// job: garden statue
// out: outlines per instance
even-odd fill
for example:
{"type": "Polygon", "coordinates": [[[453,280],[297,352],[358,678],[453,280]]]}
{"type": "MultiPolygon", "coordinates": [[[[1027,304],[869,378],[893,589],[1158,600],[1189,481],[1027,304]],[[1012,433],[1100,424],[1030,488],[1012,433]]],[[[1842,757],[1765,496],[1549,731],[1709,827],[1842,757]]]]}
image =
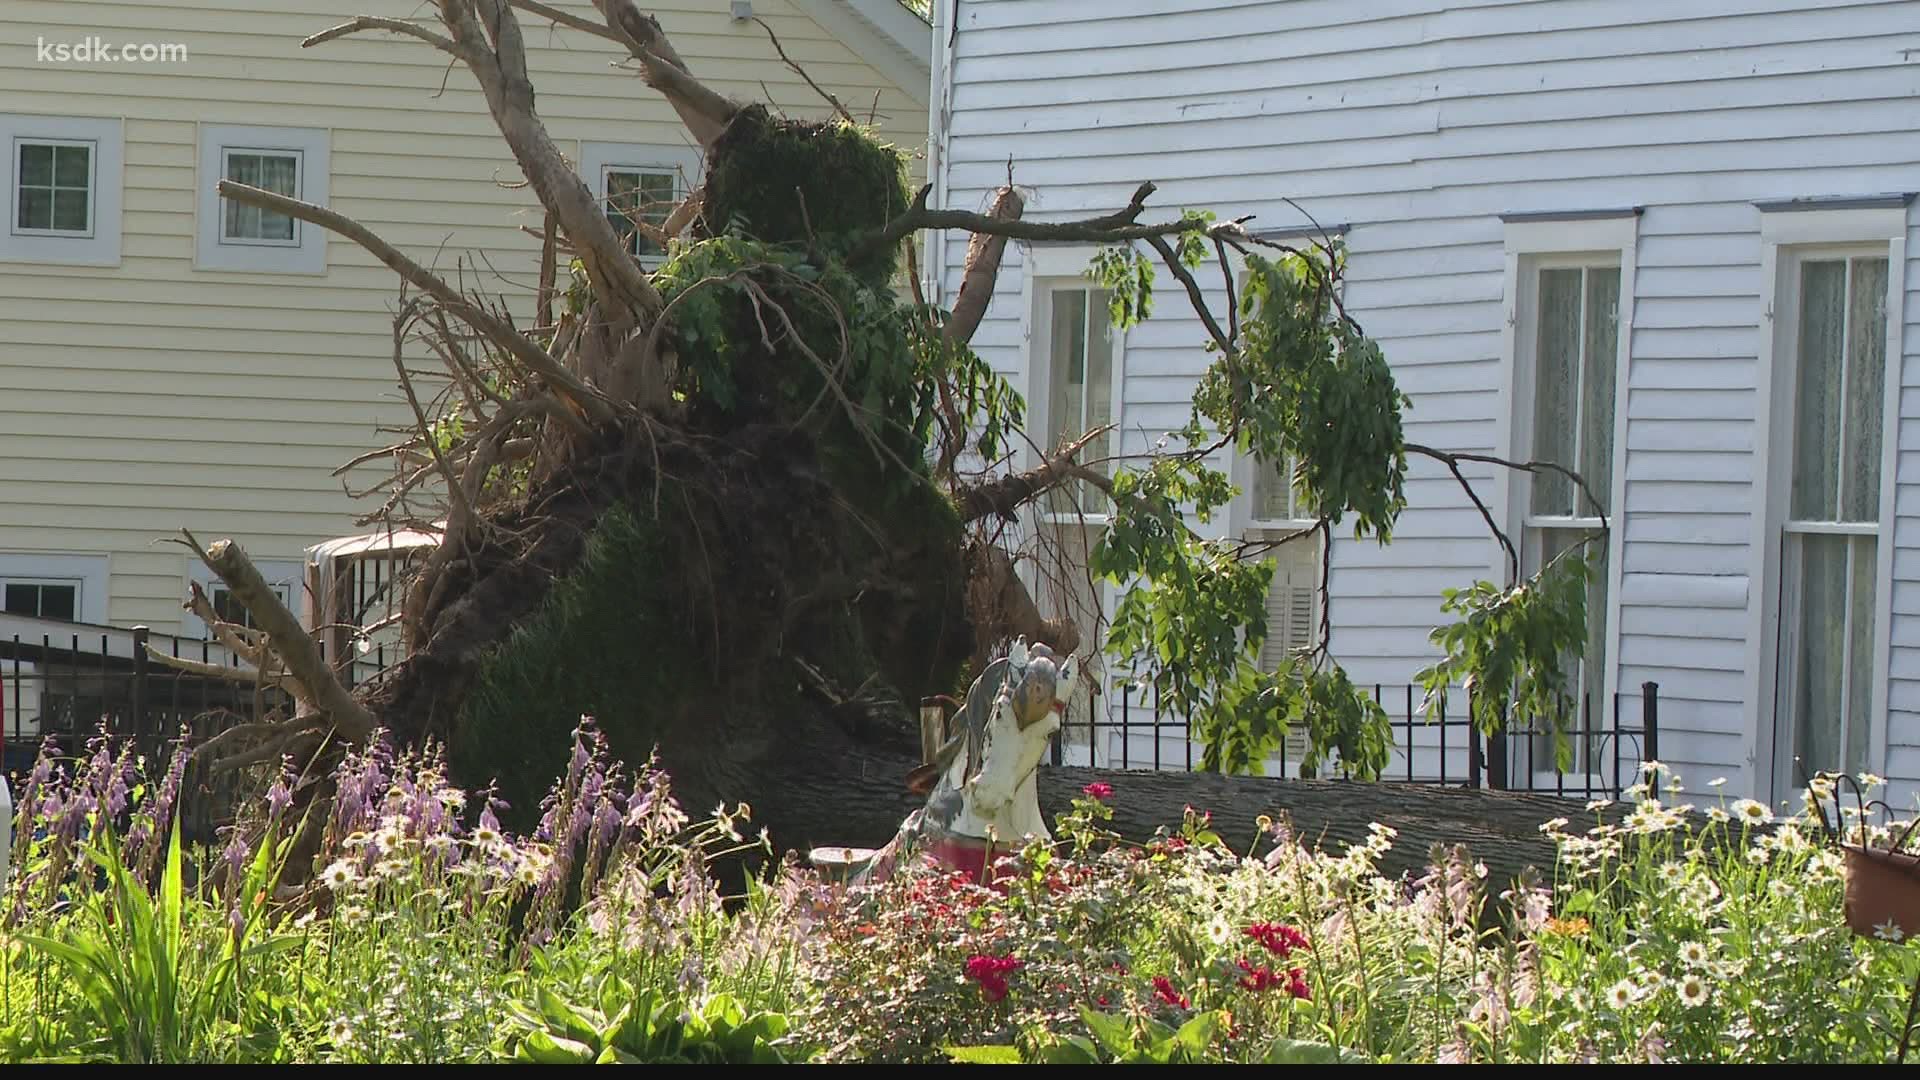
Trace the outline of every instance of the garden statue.
{"type": "Polygon", "coordinates": [[[910,814],[892,841],[878,852],[857,852],[847,849],[815,849],[811,861],[825,869],[837,866],[856,882],[886,879],[904,857],[923,856],[934,866],[966,873],[977,882],[988,883],[995,849],[1004,854],[1030,839],[1052,840],[1039,809],[1034,774],[1061,722],[1077,673],[1073,657],[1059,658],[1044,644],[1016,641],[1005,657],[992,661],[970,689],[965,703],[954,719],[953,734],[931,761],[910,773],[907,784],[915,792],[930,792],[925,807],[910,814]]]}

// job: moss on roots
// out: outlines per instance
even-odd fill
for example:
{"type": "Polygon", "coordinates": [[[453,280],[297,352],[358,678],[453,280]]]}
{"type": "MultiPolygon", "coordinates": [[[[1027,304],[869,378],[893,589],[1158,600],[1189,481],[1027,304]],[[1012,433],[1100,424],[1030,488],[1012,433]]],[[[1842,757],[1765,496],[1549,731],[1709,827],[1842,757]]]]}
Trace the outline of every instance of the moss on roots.
{"type": "MultiPolygon", "coordinates": [[[[732,231],[772,243],[789,244],[839,256],[851,255],[853,240],[906,211],[910,199],[904,154],[845,121],[809,122],[772,117],[763,106],[753,105],[739,111],[715,147],[705,182],[702,213],[709,236],[732,231]]],[[[848,261],[848,269],[873,286],[886,286],[897,264],[898,251],[882,249],[848,261]]]]}

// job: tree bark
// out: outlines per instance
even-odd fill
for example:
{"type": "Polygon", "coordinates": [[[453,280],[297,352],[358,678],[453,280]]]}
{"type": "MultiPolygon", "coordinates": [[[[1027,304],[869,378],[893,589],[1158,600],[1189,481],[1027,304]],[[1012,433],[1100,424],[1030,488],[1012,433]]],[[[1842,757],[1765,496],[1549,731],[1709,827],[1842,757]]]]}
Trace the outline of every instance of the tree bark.
{"type": "MultiPolygon", "coordinates": [[[[1271,849],[1271,836],[1262,837],[1257,819],[1289,820],[1298,840],[1338,853],[1369,838],[1369,823],[1378,822],[1398,830],[1392,849],[1377,864],[1388,877],[1421,872],[1435,843],[1466,845],[1472,857],[1488,867],[1487,883],[1495,895],[1531,866],[1551,880],[1556,847],[1538,828],[1550,818],[1591,819],[1582,801],[1545,795],[1389,782],[1374,783],[1233,776],[1210,773],[1041,766],[1036,778],[1042,814],[1050,822],[1067,810],[1089,782],[1100,781],[1113,787],[1111,830],[1130,841],[1146,842],[1162,827],[1177,834],[1187,805],[1212,814],[1211,828],[1235,850],[1244,854],[1259,840],[1261,853],[1271,849]]],[[[831,772],[810,771],[803,766],[825,764],[815,753],[799,751],[792,736],[782,758],[792,762],[774,783],[761,774],[755,819],[769,827],[776,847],[804,851],[818,846],[854,846],[878,849],[891,839],[906,816],[925,802],[906,790],[906,774],[916,763],[909,754],[870,749],[851,751],[831,772]]],[[[835,740],[814,743],[822,751],[835,740]]],[[[672,754],[662,751],[671,771],[672,754]]]]}

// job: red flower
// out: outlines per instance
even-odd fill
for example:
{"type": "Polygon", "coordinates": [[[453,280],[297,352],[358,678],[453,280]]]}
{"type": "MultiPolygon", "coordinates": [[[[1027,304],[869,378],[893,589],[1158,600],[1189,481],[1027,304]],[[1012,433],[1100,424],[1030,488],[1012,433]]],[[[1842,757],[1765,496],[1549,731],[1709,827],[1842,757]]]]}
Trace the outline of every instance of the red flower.
{"type": "Polygon", "coordinates": [[[1244,989],[1258,993],[1280,988],[1286,984],[1287,979],[1264,965],[1256,967],[1246,959],[1242,958],[1236,961],[1237,966],[1245,973],[1238,983],[1244,989]]]}
{"type": "Polygon", "coordinates": [[[1083,787],[1082,793],[1090,798],[1100,801],[1104,801],[1111,798],[1113,789],[1109,784],[1102,782],[1093,782],[1083,787]]]}
{"type": "Polygon", "coordinates": [[[1311,949],[1310,940],[1300,930],[1287,925],[1268,922],[1258,922],[1249,926],[1243,931],[1244,935],[1257,941],[1269,951],[1284,959],[1289,957],[1295,949],[1311,949]]]}
{"type": "Polygon", "coordinates": [[[998,1002],[1006,997],[1009,989],[1005,977],[1009,973],[1019,970],[1024,966],[1022,962],[1012,956],[995,957],[976,954],[966,961],[964,971],[966,977],[980,985],[983,997],[987,1002],[998,1002]]]}
{"type": "Polygon", "coordinates": [[[1176,992],[1169,979],[1164,976],[1155,976],[1152,981],[1156,995],[1161,1001],[1167,1005],[1183,1009],[1191,1009],[1191,1004],[1188,998],[1176,992]]]}
{"type": "Polygon", "coordinates": [[[1304,977],[1302,969],[1294,968],[1289,971],[1287,990],[1292,997],[1304,1000],[1312,1000],[1312,995],[1304,977]]]}
{"type": "Polygon", "coordinates": [[[1107,996],[1102,995],[1097,998],[1097,1003],[1103,1008],[1109,1006],[1109,1000],[1107,996]]]}

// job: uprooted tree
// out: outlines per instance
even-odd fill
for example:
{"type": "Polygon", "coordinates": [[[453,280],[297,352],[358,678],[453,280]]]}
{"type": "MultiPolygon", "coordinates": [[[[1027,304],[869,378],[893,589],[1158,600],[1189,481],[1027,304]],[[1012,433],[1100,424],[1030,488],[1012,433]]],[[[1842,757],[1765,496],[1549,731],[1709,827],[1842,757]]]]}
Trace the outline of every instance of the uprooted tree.
{"type": "Polygon", "coordinates": [[[1382,354],[1340,302],[1341,249],[1330,240],[1283,245],[1204,212],[1145,222],[1154,185],[1143,182],[1125,208],[1083,221],[1033,223],[1011,185],[983,213],[931,208],[907,187],[904,156],[876,140],[829,94],[837,119],[806,123],[723,98],[696,79],[655,21],[624,0],[597,0],[599,23],[528,0],[435,0],[431,20],[360,17],[307,39],[309,47],[357,32],[404,35],[447,54],[471,75],[545,215],[535,321],[522,326],[499,299],[457,287],[340,213],[225,180],[220,195],[345,235],[395,271],[404,286],[392,333],[395,368],[417,424],[405,438],[372,454],[394,467],[367,522],[441,535],[406,587],[398,618],[408,657],[380,679],[350,691],[235,545],[194,548],[252,615],[255,630],[224,623],[196,596],[217,636],[295,698],[294,715],[229,730],[204,748],[217,768],[316,755],[385,730],[404,743],[444,742],[459,782],[498,787],[524,821],[564,761],[565,733],[586,713],[629,760],[658,751],[688,799],[745,799],[785,846],[883,841],[910,803],[902,780],[921,759],[916,705],[957,691],[1005,641],[1025,637],[1067,652],[1105,649],[1198,723],[1216,771],[1252,772],[1289,729],[1306,731],[1309,769],[1333,755],[1361,776],[1386,762],[1386,719],[1330,658],[1324,602],[1318,642],[1275,672],[1257,668],[1273,543],[1203,538],[1194,528],[1234,494],[1207,458],[1224,446],[1294,465],[1293,479],[1322,539],[1350,521],[1355,536],[1390,539],[1410,454],[1439,460],[1456,476],[1511,559],[1507,579],[1448,596],[1462,620],[1435,633],[1447,657],[1426,676],[1437,698],[1449,685],[1473,684],[1475,717],[1491,727],[1514,705],[1551,717],[1564,690],[1563,658],[1581,644],[1584,564],[1576,550],[1525,581],[1512,545],[1461,471],[1463,461],[1574,474],[1406,443],[1400,395],[1382,354]],[[1134,461],[1103,452],[1105,431],[1032,433],[1019,396],[970,350],[1008,240],[1090,243],[1117,330],[1150,315],[1157,267],[1177,280],[1206,330],[1212,356],[1186,427],[1134,461]],[[658,226],[635,220],[669,255],[651,274],[549,136],[535,109],[520,19],[553,21],[608,40],[673,107],[706,155],[703,184],[658,226]],[[1099,498],[1110,515],[1089,572],[1128,584],[1106,641],[1084,641],[1072,612],[1042,612],[1019,569],[1033,554],[1013,539],[1037,505],[1099,498]],[[963,285],[948,312],[892,291],[924,230],[971,232],[963,285]],[[432,387],[403,358],[419,342],[444,365],[432,387]],[[1229,302],[1214,312],[1199,277],[1216,272],[1229,302]],[[1037,466],[1013,468],[1022,445],[1038,448],[1037,466]]]}

